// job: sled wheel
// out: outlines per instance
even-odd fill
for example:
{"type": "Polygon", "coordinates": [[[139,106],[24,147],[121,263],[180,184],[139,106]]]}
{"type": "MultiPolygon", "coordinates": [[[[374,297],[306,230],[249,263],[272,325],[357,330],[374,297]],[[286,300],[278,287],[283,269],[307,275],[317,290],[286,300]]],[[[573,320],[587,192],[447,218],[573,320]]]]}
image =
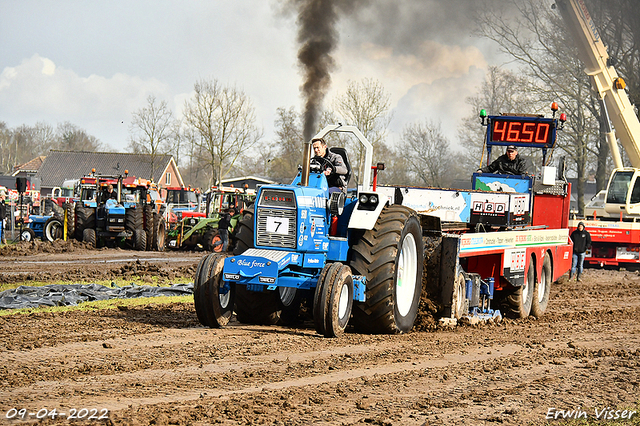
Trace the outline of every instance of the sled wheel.
{"type": "Polygon", "coordinates": [[[461,272],[459,272],[454,283],[454,289],[452,305],[451,309],[452,317],[459,319],[464,315],[468,313],[468,302],[466,298],[466,282],[464,274],[461,272]]]}
{"type": "Polygon", "coordinates": [[[524,285],[517,288],[507,295],[506,299],[509,310],[508,312],[510,317],[515,318],[527,318],[531,312],[532,304],[532,300],[534,296],[535,278],[535,266],[533,256],[531,256],[529,260],[529,265],[525,279],[524,285]]]}
{"type": "Polygon", "coordinates": [[[36,236],[34,231],[30,228],[24,228],[21,232],[20,236],[20,240],[30,242],[35,240],[36,236]]]}
{"type": "Polygon", "coordinates": [[[550,289],[553,278],[551,258],[547,251],[544,258],[541,275],[539,280],[535,283],[533,294],[531,310],[531,314],[537,318],[540,318],[546,310],[549,299],[550,289]]]}
{"type": "Polygon", "coordinates": [[[422,231],[417,214],[410,208],[400,205],[391,205],[384,208],[380,214],[373,229],[365,231],[353,247],[350,264],[354,274],[366,276],[366,301],[353,303],[353,324],[360,331],[370,333],[401,333],[410,331],[417,315],[422,288],[422,277],[424,258],[424,247],[422,241],[422,231]]]}
{"type": "Polygon", "coordinates": [[[43,227],[43,232],[42,239],[43,241],[52,242],[57,239],[62,238],[63,232],[63,226],[61,222],[57,218],[51,217],[45,223],[43,227]]]}
{"type": "Polygon", "coordinates": [[[353,302],[354,286],[352,274],[350,268],[345,265],[341,265],[330,285],[331,289],[327,300],[325,324],[325,337],[337,337],[343,334],[351,316],[353,302]]]}
{"type": "Polygon", "coordinates": [[[92,248],[96,248],[97,246],[97,239],[95,230],[90,228],[85,228],[83,231],[83,242],[88,243],[88,245],[92,248]]]}
{"type": "Polygon", "coordinates": [[[327,314],[326,309],[331,290],[331,284],[335,278],[336,275],[343,263],[335,262],[337,263],[327,263],[322,270],[319,277],[314,296],[313,309],[313,313],[314,325],[317,332],[322,335],[325,335],[326,329],[326,320],[327,314]]]}
{"type": "Polygon", "coordinates": [[[141,228],[134,230],[134,248],[139,251],[144,251],[146,248],[147,244],[146,237],[147,239],[147,234],[145,230],[141,228]]]}

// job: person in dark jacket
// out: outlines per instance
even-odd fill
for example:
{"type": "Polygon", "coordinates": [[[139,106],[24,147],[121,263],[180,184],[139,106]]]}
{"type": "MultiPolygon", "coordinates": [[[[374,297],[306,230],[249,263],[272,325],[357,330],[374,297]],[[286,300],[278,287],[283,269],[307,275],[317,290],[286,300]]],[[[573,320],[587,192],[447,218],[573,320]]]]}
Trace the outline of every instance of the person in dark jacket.
{"type": "Polygon", "coordinates": [[[5,244],[6,244],[5,233],[5,226],[6,220],[5,222],[6,212],[6,206],[5,199],[6,195],[5,195],[4,191],[0,191],[0,243],[5,244]]]}
{"type": "Polygon", "coordinates": [[[312,139],[312,146],[314,153],[312,160],[316,159],[321,165],[329,186],[329,193],[339,191],[346,191],[347,182],[346,181],[346,175],[348,174],[348,170],[341,155],[332,152],[328,149],[326,141],[321,138],[312,139]]]}
{"type": "Polygon", "coordinates": [[[577,229],[572,232],[570,236],[573,243],[573,252],[572,265],[569,278],[570,280],[575,273],[576,275],[576,281],[581,282],[580,277],[583,271],[583,264],[586,252],[591,245],[591,238],[590,233],[586,230],[583,222],[579,222],[577,229]]]}
{"type": "Polygon", "coordinates": [[[506,150],[506,152],[487,166],[481,168],[476,172],[485,173],[489,173],[513,175],[525,175],[529,172],[527,170],[526,162],[523,158],[519,156],[517,149],[514,145],[509,145],[506,150]]]}
{"type": "Polygon", "coordinates": [[[218,231],[221,239],[213,244],[213,248],[221,244],[223,245],[222,249],[223,253],[227,251],[229,240],[229,233],[231,218],[235,213],[235,209],[231,208],[230,210],[222,215],[222,217],[218,223],[218,231]]]}

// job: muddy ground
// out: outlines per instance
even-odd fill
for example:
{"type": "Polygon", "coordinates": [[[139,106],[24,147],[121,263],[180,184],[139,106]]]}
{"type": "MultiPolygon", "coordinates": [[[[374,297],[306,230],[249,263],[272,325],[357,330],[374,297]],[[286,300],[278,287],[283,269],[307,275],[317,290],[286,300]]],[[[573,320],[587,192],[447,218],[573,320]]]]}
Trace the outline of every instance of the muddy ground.
{"type": "MultiPolygon", "coordinates": [[[[0,423],[18,423],[5,418],[12,409],[27,409],[26,418],[35,423],[36,413],[44,408],[66,414],[44,420],[44,424],[85,424],[268,425],[351,424],[408,425],[561,424],[545,418],[562,410],[576,410],[594,424],[600,424],[595,414],[610,409],[638,408],[640,391],[640,275],[634,271],[588,270],[579,284],[564,277],[552,287],[548,313],[540,319],[505,320],[501,323],[417,331],[402,335],[363,335],[352,332],[334,340],[317,336],[310,321],[293,328],[242,325],[234,321],[222,330],[200,327],[192,304],[150,304],[131,308],[0,316],[0,423]],[[104,420],[68,421],[69,414],[85,414],[84,407],[104,420]]],[[[192,275],[201,253],[144,253],[122,250],[91,251],[79,246],[46,253],[0,252],[1,280],[30,276],[52,280],[68,276],[90,283],[97,272],[116,275],[135,267],[138,274],[192,275]]],[[[634,413],[631,422],[640,425],[639,414],[634,413]]]]}

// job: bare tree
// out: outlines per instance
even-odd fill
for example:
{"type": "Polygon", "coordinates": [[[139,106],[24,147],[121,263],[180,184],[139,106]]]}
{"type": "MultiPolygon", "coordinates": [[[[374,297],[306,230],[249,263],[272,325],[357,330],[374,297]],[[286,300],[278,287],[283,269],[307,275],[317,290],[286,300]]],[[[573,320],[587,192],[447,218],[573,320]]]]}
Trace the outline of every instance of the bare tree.
{"type": "MultiPolygon", "coordinates": [[[[375,151],[375,147],[384,141],[387,135],[387,129],[392,117],[390,110],[390,96],[379,81],[366,78],[358,82],[350,81],[345,93],[339,95],[333,102],[333,113],[336,117],[338,122],[356,126],[373,146],[375,151]]],[[[357,162],[358,168],[355,172],[357,182],[361,182],[361,176],[367,171],[363,170],[364,152],[362,146],[358,143],[347,142],[349,151],[354,154],[352,162],[357,162]]]]}
{"type": "Polygon", "coordinates": [[[440,123],[426,121],[407,125],[404,129],[400,146],[408,165],[408,170],[416,176],[422,185],[440,187],[446,187],[450,182],[448,176],[454,164],[449,142],[442,132],[440,123]]]}
{"type": "Polygon", "coordinates": [[[164,100],[158,103],[154,95],[150,95],[147,99],[147,106],[140,109],[134,112],[129,130],[130,134],[129,150],[134,153],[147,154],[151,165],[151,169],[149,179],[153,178],[155,170],[155,166],[159,156],[163,155],[170,151],[175,140],[176,127],[177,125],[172,113],[164,100]]]}
{"type": "Polygon", "coordinates": [[[281,107],[277,109],[277,116],[275,121],[276,131],[275,129],[276,137],[274,143],[274,150],[273,155],[270,159],[268,169],[271,177],[276,180],[291,180],[297,173],[298,166],[302,160],[303,137],[302,118],[300,114],[292,107],[286,109],[281,107]]]}
{"type": "Polygon", "coordinates": [[[251,147],[259,141],[262,135],[255,124],[255,116],[254,109],[249,99],[242,91],[232,87],[223,86],[216,80],[208,81],[202,80],[195,83],[193,97],[185,103],[184,117],[186,123],[197,131],[200,137],[196,144],[202,148],[206,154],[208,166],[211,170],[211,184],[219,182],[232,168],[240,154],[251,147]]]}
{"type": "Polygon", "coordinates": [[[107,148],[95,137],[90,135],[84,130],[69,122],[65,122],[58,124],[56,131],[56,136],[55,149],[71,151],[81,151],[94,152],[104,150],[107,148]]]}

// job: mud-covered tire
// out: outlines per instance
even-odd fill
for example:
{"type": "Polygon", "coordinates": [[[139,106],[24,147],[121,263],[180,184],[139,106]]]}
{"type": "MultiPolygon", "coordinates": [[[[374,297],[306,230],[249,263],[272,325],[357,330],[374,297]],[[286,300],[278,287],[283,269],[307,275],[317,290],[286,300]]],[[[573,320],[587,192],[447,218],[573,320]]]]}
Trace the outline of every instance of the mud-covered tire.
{"type": "Polygon", "coordinates": [[[544,257],[541,275],[534,286],[531,309],[531,314],[537,318],[540,318],[545,312],[548,304],[551,285],[553,280],[552,262],[549,253],[547,252],[544,257]]]}
{"type": "Polygon", "coordinates": [[[23,241],[31,242],[35,240],[36,236],[34,230],[30,228],[25,228],[21,231],[20,236],[20,240],[23,241]]]}
{"type": "Polygon", "coordinates": [[[42,240],[46,242],[52,242],[58,239],[62,239],[63,235],[63,224],[58,218],[54,217],[50,217],[45,223],[43,227],[43,231],[42,240]]]}
{"type": "Polygon", "coordinates": [[[351,269],[346,265],[341,265],[330,285],[331,289],[327,301],[324,337],[337,337],[343,334],[350,319],[353,305],[354,284],[351,269]]]}
{"type": "Polygon", "coordinates": [[[358,331],[370,333],[401,333],[410,331],[417,315],[422,289],[422,278],[424,258],[424,247],[422,241],[422,232],[419,219],[415,211],[403,205],[391,205],[383,209],[373,229],[365,231],[352,248],[351,252],[350,265],[354,274],[366,276],[366,302],[354,302],[352,322],[358,331]]]}
{"type": "Polygon", "coordinates": [[[152,239],[152,250],[159,251],[164,251],[166,244],[166,230],[164,217],[155,213],[154,214],[154,225],[152,239]]]}
{"type": "Polygon", "coordinates": [[[144,204],[143,209],[143,217],[144,229],[147,235],[147,245],[146,250],[151,252],[153,244],[154,221],[153,212],[153,206],[150,204],[144,204]]]}
{"type": "Polygon", "coordinates": [[[136,208],[131,208],[126,210],[125,215],[125,228],[131,231],[134,231],[138,229],[144,229],[143,211],[140,205],[136,205],[136,208]]]}
{"type": "Polygon", "coordinates": [[[464,315],[468,313],[469,309],[469,304],[466,298],[466,281],[464,273],[459,269],[454,284],[454,289],[453,293],[451,311],[452,317],[458,320],[464,315]]]}
{"type": "Polygon", "coordinates": [[[239,255],[245,252],[246,250],[254,247],[254,211],[252,207],[251,209],[245,209],[243,213],[243,218],[237,223],[237,231],[235,235],[236,239],[236,243],[233,252],[234,255],[239,255]]]}
{"type": "MultiPolygon", "coordinates": [[[[72,239],[75,235],[75,212],[73,203],[65,203],[64,208],[66,212],[67,216],[67,239],[72,239]]],[[[64,220],[64,217],[61,219],[64,220]]]]}
{"type": "Polygon", "coordinates": [[[507,311],[506,315],[511,318],[526,318],[530,315],[531,311],[535,285],[535,266],[533,257],[530,257],[529,261],[529,265],[525,279],[524,285],[518,287],[509,291],[505,299],[507,311]]]}
{"type": "Polygon", "coordinates": [[[96,212],[95,208],[85,207],[80,202],[76,204],[76,212],[75,216],[76,220],[75,233],[77,241],[83,241],[84,229],[87,228],[91,229],[95,229],[95,224],[96,212]]]}
{"type": "Polygon", "coordinates": [[[147,235],[145,230],[141,228],[134,230],[133,240],[134,244],[134,249],[140,251],[144,251],[146,250],[147,242],[146,237],[147,239],[147,235]]]}
{"type": "Polygon", "coordinates": [[[204,325],[213,328],[219,328],[227,325],[232,315],[235,295],[235,285],[232,284],[229,288],[225,289],[222,277],[225,255],[215,253],[204,256],[198,269],[199,274],[194,283],[194,303],[199,321],[204,325]]]}
{"type": "Polygon", "coordinates": [[[314,326],[318,334],[324,335],[326,330],[326,318],[327,314],[326,310],[327,304],[331,289],[331,285],[342,265],[341,263],[338,262],[334,263],[326,263],[321,272],[315,290],[313,304],[313,312],[314,326]]]}
{"type": "Polygon", "coordinates": [[[96,234],[95,229],[89,228],[85,228],[83,231],[83,237],[82,241],[88,244],[90,247],[95,249],[97,246],[97,238],[96,234]]]}
{"type": "Polygon", "coordinates": [[[253,292],[247,289],[245,285],[236,285],[235,293],[236,303],[236,317],[239,322],[248,324],[269,325],[273,325],[279,322],[282,313],[278,291],[253,292]]]}
{"type": "Polygon", "coordinates": [[[216,241],[220,241],[220,237],[218,235],[218,230],[211,230],[204,233],[202,237],[202,244],[203,248],[207,251],[219,253],[222,252],[222,245],[213,246],[216,241]]]}

